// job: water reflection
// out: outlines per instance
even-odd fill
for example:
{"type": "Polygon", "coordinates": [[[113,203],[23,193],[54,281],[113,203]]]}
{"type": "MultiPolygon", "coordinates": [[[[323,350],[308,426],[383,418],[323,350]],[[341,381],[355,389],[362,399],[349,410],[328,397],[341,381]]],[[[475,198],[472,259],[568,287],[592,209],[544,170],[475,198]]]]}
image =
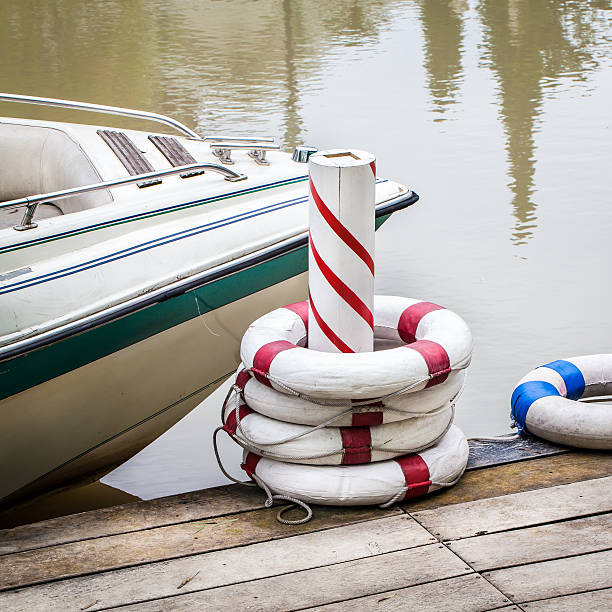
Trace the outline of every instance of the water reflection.
{"type": "MultiPolygon", "coordinates": [[[[127,3],[120,0],[107,0],[102,3],[85,3],[75,0],[41,3],[31,0],[5,0],[0,5],[0,83],[6,91],[90,101],[114,105],[149,109],[172,115],[206,133],[220,132],[281,135],[286,148],[304,139],[299,92],[318,88],[319,76],[334,45],[361,47],[373,44],[387,20],[385,8],[393,3],[382,1],[342,0],[329,4],[312,4],[302,0],[261,0],[257,2],[211,2],[186,3],[179,0],[143,0],[127,3]]],[[[78,121],[74,112],[29,109],[30,116],[78,121]]],[[[23,107],[14,107],[15,114],[23,114],[23,107]]],[[[91,120],[91,115],[82,115],[81,121],[91,120]]]]}
{"type": "Polygon", "coordinates": [[[424,65],[427,73],[428,85],[434,104],[433,112],[437,115],[434,121],[442,121],[447,107],[457,101],[458,91],[463,79],[462,62],[464,28],[463,23],[463,13],[468,10],[468,3],[462,0],[419,0],[418,4],[423,30],[425,46],[424,51],[424,65]]]}
{"type": "Polygon", "coordinates": [[[516,220],[511,240],[518,245],[524,244],[532,235],[537,223],[534,178],[536,161],[534,137],[539,125],[546,87],[557,87],[564,77],[585,81],[587,73],[598,66],[594,51],[600,37],[609,35],[605,15],[599,14],[595,9],[610,9],[610,2],[595,0],[583,2],[550,2],[543,0],[482,0],[478,8],[485,34],[485,56],[499,83],[500,113],[507,138],[506,147],[509,163],[510,187],[513,193],[512,206],[516,220]]]}

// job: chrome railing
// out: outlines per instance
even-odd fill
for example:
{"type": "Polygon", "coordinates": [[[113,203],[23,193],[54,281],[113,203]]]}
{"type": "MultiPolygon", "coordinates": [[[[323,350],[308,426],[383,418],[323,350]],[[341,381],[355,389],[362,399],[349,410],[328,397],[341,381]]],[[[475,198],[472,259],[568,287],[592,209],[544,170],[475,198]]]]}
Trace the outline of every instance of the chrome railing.
{"type": "Polygon", "coordinates": [[[173,127],[189,137],[200,139],[199,135],[188,127],[176,120],[164,115],[145,111],[90,103],[42,97],[30,96],[18,94],[0,93],[0,101],[6,101],[75,109],[115,115],[125,116],[159,122],[173,127]]]}
{"type": "Polygon", "coordinates": [[[227,181],[234,182],[244,180],[248,176],[233,171],[221,165],[205,163],[196,163],[132,176],[127,178],[123,178],[41,194],[34,195],[3,202],[0,203],[0,209],[27,207],[20,225],[13,226],[15,230],[20,231],[37,228],[37,224],[33,222],[34,215],[39,204],[53,201],[85,193],[142,182],[155,178],[199,170],[208,170],[222,174],[227,181]]]}

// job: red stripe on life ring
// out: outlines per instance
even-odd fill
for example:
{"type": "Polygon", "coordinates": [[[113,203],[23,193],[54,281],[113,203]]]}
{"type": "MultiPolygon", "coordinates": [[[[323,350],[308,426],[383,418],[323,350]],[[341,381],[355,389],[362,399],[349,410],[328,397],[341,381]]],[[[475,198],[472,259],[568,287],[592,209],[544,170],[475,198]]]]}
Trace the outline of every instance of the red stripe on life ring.
{"type": "MultiPolygon", "coordinates": [[[[223,427],[224,430],[231,435],[235,435],[237,428],[237,421],[236,417],[235,410],[232,410],[228,415],[223,427]]],[[[248,415],[253,413],[254,411],[245,405],[241,405],[239,409],[239,416],[240,420],[244,419],[248,415]]]]}
{"type": "Polygon", "coordinates": [[[369,165],[374,175],[375,178],[376,176],[376,161],[371,161],[369,165]]]}
{"type": "Polygon", "coordinates": [[[302,320],[307,332],[308,328],[308,301],[302,301],[290,304],[283,307],[290,310],[299,316],[302,320]]]}
{"type": "Polygon", "coordinates": [[[408,489],[403,499],[407,499],[420,496],[427,493],[431,484],[429,468],[421,456],[417,454],[408,455],[394,459],[399,465],[403,473],[406,485],[408,489]]]}
{"type": "Polygon", "coordinates": [[[371,462],[371,433],[369,427],[341,427],[340,430],[344,452],[342,460],[342,465],[347,465],[367,463],[371,462]]]}
{"type": "Polygon", "coordinates": [[[241,465],[241,467],[247,474],[250,478],[254,480],[253,476],[255,472],[257,464],[261,460],[261,456],[255,454],[249,451],[245,460],[241,465]]]}
{"type": "Polygon", "coordinates": [[[374,262],[371,256],[367,250],[349,231],[337,218],[326,205],[320,197],[313,183],[311,178],[309,178],[310,188],[315,204],[319,212],[330,227],[338,236],[365,264],[369,269],[374,276],[374,262]]]}
{"type": "Polygon", "coordinates": [[[342,340],[323,320],[316,308],[309,292],[309,299],[311,308],[316,321],[321,330],[330,341],[343,353],[352,353],[356,352],[345,343],[342,340]]]}
{"type": "Polygon", "coordinates": [[[364,319],[371,329],[373,329],[374,323],[374,318],[372,312],[368,307],[354,291],[339,278],[320,256],[316,248],[309,231],[310,245],[311,251],[317,265],[323,275],[330,285],[343,300],[360,316],[364,319]]]}
{"type": "Polygon", "coordinates": [[[416,341],[416,332],[418,325],[423,317],[428,313],[445,308],[431,302],[419,302],[405,309],[401,314],[398,325],[398,333],[401,339],[408,344],[416,341]]]}
{"type": "Polygon", "coordinates": [[[432,377],[425,387],[427,388],[442,383],[447,379],[450,372],[450,360],[447,352],[441,345],[435,342],[422,339],[407,345],[405,347],[414,350],[423,356],[427,365],[429,373],[432,377]]]}
{"type": "Polygon", "coordinates": [[[292,343],[285,340],[278,340],[266,344],[259,348],[254,357],[252,370],[257,380],[262,383],[270,387],[272,386],[268,379],[269,370],[273,360],[279,353],[289,349],[298,348],[292,343]]]}
{"type": "Polygon", "coordinates": [[[379,425],[383,423],[383,412],[364,412],[362,413],[352,413],[352,426],[370,426],[379,425]]]}
{"type": "Polygon", "coordinates": [[[242,390],[244,389],[246,385],[250,378],[250,376],[249,372],[245,369],[242,369],[238,374],[236,378],[235,385],[241,389],[242,390]]]}

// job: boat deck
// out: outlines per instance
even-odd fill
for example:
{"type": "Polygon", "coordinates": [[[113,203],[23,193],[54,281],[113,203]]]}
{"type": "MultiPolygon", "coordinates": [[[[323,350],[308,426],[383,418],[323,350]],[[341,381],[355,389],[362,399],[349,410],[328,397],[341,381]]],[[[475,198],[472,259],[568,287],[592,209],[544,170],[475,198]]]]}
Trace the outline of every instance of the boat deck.
{"type": "Polygon", "coordinates": [[[117,607],[141,610],[358,610],[597,610],[612,609],[612,453],[597,452],[566,452],[492,467],[474,466],[454,488],[389,509],[316,507],[313,521],[301,526],[283,526],[275,521],[276,511],[263,508],[263,493],[236,485],[87,512],[0,531],[0,608],[6,610],[99,610],[117,607]]]}

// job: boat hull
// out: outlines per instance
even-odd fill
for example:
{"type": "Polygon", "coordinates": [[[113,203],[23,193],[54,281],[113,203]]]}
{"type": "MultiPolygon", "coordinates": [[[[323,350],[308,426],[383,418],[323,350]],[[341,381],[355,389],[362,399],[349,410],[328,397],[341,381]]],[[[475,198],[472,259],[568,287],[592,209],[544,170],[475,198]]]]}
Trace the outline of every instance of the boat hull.
{"type": "Polygon", "coordinates": [[[0,479],[0,497],[5,502],[56,486],[85,474],[116,465],[126,460],[168,429],[208,396],[234,371],[239,359],[240,339],[250,321],[281,304],[304,299],[307,274],[302,273],[173,326],[6,398],[0,401],[3,424],[1,463],[5,472],[0,479]]]}

